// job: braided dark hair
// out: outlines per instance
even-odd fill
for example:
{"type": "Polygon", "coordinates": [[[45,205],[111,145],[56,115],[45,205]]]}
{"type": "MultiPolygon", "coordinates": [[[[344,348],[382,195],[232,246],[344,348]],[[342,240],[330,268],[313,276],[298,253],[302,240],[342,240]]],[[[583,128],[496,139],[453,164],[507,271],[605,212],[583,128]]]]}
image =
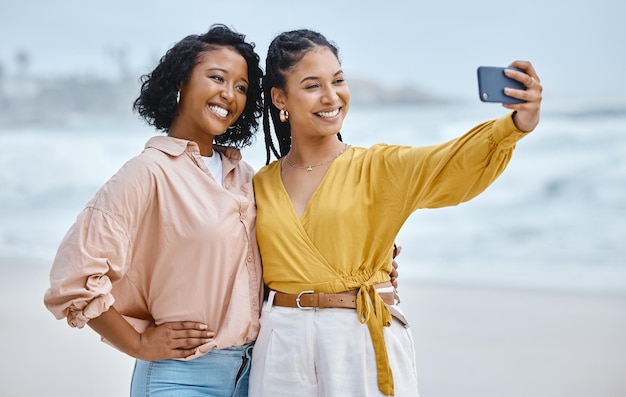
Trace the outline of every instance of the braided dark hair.
{"type": "Polygon", "coordinates": [[[189,81],[193,69],[202,54],[212,51],[221,46],[233,47],[247,62],[249,84],[245,108],[236,123],[223,134],[214,138],[217,143],[225,145],[232,145],[239,148],[252,144],[254,134],[258,128],[263,108],[261,84],[263,73],[259,65],[260,59],[254,50],[255,45],[245,41],[245,36],[234,31],[222,24],[213,24],[207,32],[201,35],[190,35],[184,38],[169,49],[152,72],[141,76],[141,88],[139,97],[134,101],[133,108],[147,123],[164,132],[168,131],[177,113],[176,95],[180,84],[189,81]]]}
{"type": "MultiPolygon", "coordinates": [[[[316,48],[323,47],[330,49],[339,61],[338,48],[320,33],[306,29],[301,29],[280,33],[271,43],[268,49],[266,61],[266,73],[263,79],[263,89],[265,101],[263,109],[263,126],[266,150],[266,164],[269,164],[272,152],[276,158],[284,157],[289,151],[291,146],[291,128],[288,122],[279,122],[279,110],[271,101],[271,88],[275,87],[286,91],[286,73],[291,69],[310,51],[316,48]],[[278,151],[273,141],[271,133],[270,122],[272,122],[279,148],[278,151]]],[[[338,132],[339,140],[341,136],[338,132]]]]}

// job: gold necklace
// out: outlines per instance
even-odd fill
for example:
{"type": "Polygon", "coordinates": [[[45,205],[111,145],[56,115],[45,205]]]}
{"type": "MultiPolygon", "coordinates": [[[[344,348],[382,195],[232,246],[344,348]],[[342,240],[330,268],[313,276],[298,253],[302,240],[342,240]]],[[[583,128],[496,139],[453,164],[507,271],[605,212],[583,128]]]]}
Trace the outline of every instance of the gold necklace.
{"type": "Polygon", "coordinates": [[[284,157],[290,167],[297,169],[306,169],[307,173],[313,170],[313,168],[321,166],[326,164],[332,161],[338,157],[343,153],[344,153],[348,146],[345,142],[344,146],[340,152],[332,158],[321,163],[315,165],[301,166],[297,166],[292,163],[289,159],[288,155],[284,157]]]}

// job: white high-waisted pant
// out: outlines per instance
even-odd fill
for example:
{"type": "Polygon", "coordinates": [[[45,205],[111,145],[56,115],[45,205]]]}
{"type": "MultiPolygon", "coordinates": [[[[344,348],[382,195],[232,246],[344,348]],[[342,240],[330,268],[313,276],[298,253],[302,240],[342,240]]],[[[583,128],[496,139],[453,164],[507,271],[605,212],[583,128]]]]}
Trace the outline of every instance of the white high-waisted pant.
{"type": "MultiPolygon", "coordinates": [[[[379,389],[373,344],[367,325],[359,323],[355,309],[329,308],[309,310],[272,306],[274,292],[270,292],[269,298],[262,309],[260,333],[253,350],[249,387],[249,397],[357,397],[384,396],[379,389]]],[[[393,376],[396,397],[418,397],[417,376],[414,347],[410,329],[394,317],[392,326],[383,328],[388,355],[393,376]]]]}

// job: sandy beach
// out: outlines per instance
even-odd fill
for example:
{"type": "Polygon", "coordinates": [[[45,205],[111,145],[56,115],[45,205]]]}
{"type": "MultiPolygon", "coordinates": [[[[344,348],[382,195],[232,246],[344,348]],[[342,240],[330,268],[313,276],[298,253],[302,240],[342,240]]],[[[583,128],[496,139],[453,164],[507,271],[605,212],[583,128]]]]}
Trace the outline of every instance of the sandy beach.
{"type": "MultiPolygon", "coordinates": [[[[621,397],[626,396],[626,296],[539,290],[485,288],[473,286],[436,285],[404,279],[400,276],[401,305],[409,318],[415,338],[421,397],[451,397],[455,396],[496,397],[621,397]]],[[[131,374],[134,361],[102,342],[88,326],[81,330],[69,328],[64,320],[58,321],[43,307],[42,298],[48,283],[48,269],[46,264],[18,263],[4,260],[0,266],[0,314],[2,318],[0,349],[3,353],[0,388],[0,395],[8,397],[56,396],[69,397],[79,396],[104,397],[128,395],[131,374]]]]}

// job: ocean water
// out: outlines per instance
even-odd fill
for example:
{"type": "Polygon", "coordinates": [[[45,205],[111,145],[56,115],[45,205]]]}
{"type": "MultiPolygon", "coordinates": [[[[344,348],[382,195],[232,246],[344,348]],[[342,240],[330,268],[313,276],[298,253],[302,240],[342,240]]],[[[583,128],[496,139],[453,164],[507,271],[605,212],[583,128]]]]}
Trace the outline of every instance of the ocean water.
{"type": "MultiPolygon", "coordinates": [[[[626,98],[625,99],[544,101],[542,119],[538,129],[520,142],[506,171],[487,191],[471,201],[454,207],[418,211],[407,221],[396,241],[404,248],[398,260],[400,267],[400,290],[403,278],[428,282],[533,288],[626,294],[626,98]]],[[[0,266],[16,261],[34,266],[49,266],[64,234],[79,212],[100,186],[128,159],[141,151],[146,140],[156,133],[129,113],[128,119],[103,122],[78,121],[62,127],[44,126],[0,129],[0,266]]],[[[481,121],[506,114],[506,110],[495,104],[467,104],[352,107],[342,133],[346,142],[354,145],[367,146],[380,142],[415,145],[438,143],[459,135],[481,121]]],[[[264,165],[265,155],[260,133],[256,145],[243,151],[244,158],[257,169],[264,165]]]]}

